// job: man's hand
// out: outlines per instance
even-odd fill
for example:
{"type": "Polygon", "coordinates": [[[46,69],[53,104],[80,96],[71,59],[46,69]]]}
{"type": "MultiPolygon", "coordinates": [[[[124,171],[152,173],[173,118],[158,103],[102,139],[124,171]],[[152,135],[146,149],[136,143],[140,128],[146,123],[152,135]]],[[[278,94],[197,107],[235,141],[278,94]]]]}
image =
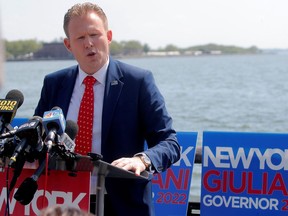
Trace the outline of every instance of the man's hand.
{"type": "Polygon", "coordinates": [[[146,169],[145,165],[144,164],[138,156],[134,156],[136,157],[128,158],[121,158],[114,161],[111,164],[117,167],[122,168],[125,170],[133,171],[136,175],[140,176],[140,173],[146,169]]]}

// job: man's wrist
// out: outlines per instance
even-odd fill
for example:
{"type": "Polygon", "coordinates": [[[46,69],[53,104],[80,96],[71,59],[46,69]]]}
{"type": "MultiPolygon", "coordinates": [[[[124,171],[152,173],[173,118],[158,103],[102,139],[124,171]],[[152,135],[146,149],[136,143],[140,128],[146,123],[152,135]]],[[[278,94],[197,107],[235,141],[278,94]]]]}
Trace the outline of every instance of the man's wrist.
{"type": "Polygon", "coordinates": [[[142,162],[145,166],[145,169],[148,171],[152,170],[151,169],[151,161],[149,157],[144,153],[140,153],[133,156],[138,157],[139,157],[142,162]]]}

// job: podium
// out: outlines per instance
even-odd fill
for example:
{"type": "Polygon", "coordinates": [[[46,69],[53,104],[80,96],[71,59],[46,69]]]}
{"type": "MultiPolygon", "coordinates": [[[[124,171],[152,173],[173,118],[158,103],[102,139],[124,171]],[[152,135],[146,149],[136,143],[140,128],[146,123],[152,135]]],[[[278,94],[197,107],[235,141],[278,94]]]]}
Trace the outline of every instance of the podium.
{"type": "MultiPolygon", "coordinates": [[[[93,208],[95,205],[95,212],[97,216],[104,216],[104,210],[105,178],[117,178],[136,179],[146,181],[152,179],[152,174],[146,171],[142,172],[140,176],[136,176],[133,172],[116,167],[102,160],[96,160],[92,156],[77,156],[76,160],[67,162],[58,156],[50,160],[49,167],[49,179],[51,179],[52,184],[48,184],[46,196],[44,196],[45,180],[41,175],[39,181],[35,180],[35,181],[31,178],[39,168],[40,171],[42,166],[34,164],[30,167],[25,167],[16,184],[14,189],[18,188],[17,193],[18,193],[22,187],[22,191],[18,197],[17,203],[13,194],[14,200],[10,202],[14,205],[7,206],[11,211],[12,215],[24,215],[24,213],[30,215],[39,215],[41,207],[42,209],[44,204],[43,198],[47,200],[48,205],[54,205],[57,199],[64,200],[63,203],[68,203],[77,200],[76,203],[79,207],[84,209],[88,208],[92,205],[87,194],[96,194],[96,203],[93,203],[93,208]],[[89,179],[91,180],[91,175],[97,177],[97,184],[92,184],[95,186],[91,192],[90,187],[91,185],[83,184],[79,187],[75,187],[72,195],[70,188],[75,186],[75,183],[79,182],[90,182],[89,179]],[[33,182],[36,186],[35,191],[31,190],[31,184],[24,183],[27,178],[31,180],[27,183],[33,182]],[[69,191],[69,193],[65,193],[65,191],[69,191]],[[59,179],[64,180],[59,182],[59,179]],[[26,202],[30,202],[27,205],[26,202]]],[[[0,189],[1,193],[0,200],[3,202],[6,189],[5,181],[0,180],[0,189]]],[[[8,173],[7,170],[0,172],[0,179],[5,179],[8,173]]],[[[0,202],[0,214],[4,214],[5,209],[1,207],[1,201],[0,202]]]]}
{"type": "MultiPolygon", "coordinates": [[[[140,176],[136,176],[134,172],[129,171],[119,168],[108,163],[100,159],[96,160],[89,156],[82,156],[78,158],[73,171],[77,172],[78,171],[89,171],[97,176],[97,185],[95,193],[96,193],[96,216],[104,216],[104,205],[105,183],[105,178],[116,178],[137,179],[141,179],[145,181],[152,179],[152,174],[146,171],[143,171],[140,176]]],[[[61,170],[66,170],[65,163],[61,158],[56,164],[56,169],[61,170]]]]}
{"type": "Polygon", "coordinates": [[[127,171],[121,168],[116,167],[101,160],[99,160],[94,162],[94,165],[97,171],[97,179],[96,200],[96,215],[99,216],[103,216],[104,214],[104,203],[105,183],[105,177],[118,178],[141,179],[148,181],[149,177],[149,173],[146,171],[142,172],[140,176],[136,176],[133,172],[127,171]]]}

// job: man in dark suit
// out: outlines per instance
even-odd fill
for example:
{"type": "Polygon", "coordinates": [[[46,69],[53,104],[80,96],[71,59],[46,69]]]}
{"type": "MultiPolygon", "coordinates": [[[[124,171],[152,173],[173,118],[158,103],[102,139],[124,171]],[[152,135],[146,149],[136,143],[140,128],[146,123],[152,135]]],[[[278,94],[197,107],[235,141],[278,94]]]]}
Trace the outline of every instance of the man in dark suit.
{"type": "MultiPolygon", "coordinates": [[[[40,99],[34,115],[43,116],[44,112],[50,110],[57,105],[62,109],[66,119],[77,121],[80,104],[85,88],[82,82],[86,76],[93,76],[97,81],[93,87],[94,91],[94,102],[93,135],[91,151],[102,154],[103,160],[123,169],[133,171],[137,175],[146,170],[153,172],[163,172],[180,158],[180,150],[175,131],[172,127],[172,120],[166,109],[164,99],[156,86],[152,73],[148,71],[115,60],[109,57],[109,45],[112,39],[112,31],[108,29],[108,22],[105,14],[99,6],[90,3],[76,4],[67,12],[64,18],[64,28],[67,38],[64,39],[64,43],[67,48],[74,56],[79,64],[50,74],[45,77],[40,99]],[[148,146],[145,149],[145,140],[148,146]]],[[[105,215],[138,215],[154,215],[152,199],[151,181],[119,179],[107,178],[105,184],[107,192],[105,196],[105,215]]]]}

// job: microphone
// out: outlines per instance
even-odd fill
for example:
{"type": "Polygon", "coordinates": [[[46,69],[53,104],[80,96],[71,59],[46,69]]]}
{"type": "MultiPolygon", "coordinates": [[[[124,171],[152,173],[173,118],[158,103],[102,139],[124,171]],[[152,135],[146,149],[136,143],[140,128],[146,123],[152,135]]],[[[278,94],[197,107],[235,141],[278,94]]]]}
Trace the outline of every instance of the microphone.
{"type": "Polygon", "coordinates": [[[64,133],[66,124],[64,116],[61,108],[57,107],[53,107],[51,111],[48,111],[44,112],[43,121],[43,126],[45,130],[46,135],[47,135],[44,142],[47,145],[48,151],[49,152],[54,144],[58,142],[58,135],[62,135],[64,133]]]}
{"type": "Polygon", "coordinates": [[[63,133],[60,137],[60,144],[62,144],[64,146],[65,150],[70,152],[74,152],[75,147],[76,145],[74,141],[75,138],[79,130],[78,124],[71,120],[67,120],[66,122],[66,126],[65,133],[63,133]]]}
{"type": "Polygon", "coordinates": [[[76,145],[74,141],[73,141],[75,138],[77,134],[79,129],[77,123],[71,120],[67,120],[66,122],[66,126],[65,133],[63,133],[60,137],[60,141],[58,145],[56,145],[56,152],[61,158],[65,160],[66,163],[74,163],[77,157],[77,155],[74,151],[76,145]]]}
{"type": "MultiPolygon", "coordinates": [[[[31,118],[28,122],[21,125],[14,134],[15,135],[20,139],[20,142],[16,147],[13,154],[10,158],[9,166],[12,166],[14,162],[16,162],[17,158],[20,154],[24,154],[24,149],[28,148],[29,146],[31,151],[35,151],[35,150],[39,152],[41,151],[43,147],[42,142],[42,121],[41,117],[36,116],[32,118],[31,118]]],[[[25,152],[27,153],[26,156],[29,152],[25,152]]]]}
{"type": "Polygon", "coordinates": [[[16,146],[17,146],[17,142],[15,141],[19,141],[13,138],[6,138],[1,140],[0,149],[0,158],[8,157],[10,158],[15,150],[16,146]]]}
{"type": "Polygon", "coordinates": [[[21,106],[24,100],[24,97],[22,93],[18,90],[14,89],[14,90],[9,91],[6,96],[5,99],[0,99],[0,132],[2,133],[7,129],[8,129],[10,123],[14,117],[18,108],[21,106]]]}
{"type": "Polygon", "coordinates": [[[12,190],[16,183],[18,178],[20,175],[23,169],[25,162],[25,157],[22,153],[21,155],[19,155],[18,159],[14,164],[14,174],[11,180],[9,188],[10,192],[12,190]]]}
{"type": "Polygon", "coordinates": [[[75,122],[71,120],[67,120],[66,122],[66,126],[65,133],[67,133],[69,137],[70,137],[73,141],[78,133],[79,129],[79,128],[76,122],[75,122]]]}
{"type": "MultiPolygon", "coordinates": [[[[41,127],[42,123],[42,118],[39,116],[33,116],[32,118],[28,120],[29,121],[25,123],[15,129],[9,131],[0,135],[0,139],[10,138],[16,136],[14,135],[20,136],[24,136],[32,132],[39,126],[41,127]]],[[[43,129],[40,130],[43,131],[43,129]]]]}
{"type": "Polygon", "coordinates": [[[17,108],[17,109],[20,108],[24,101],[24,96],[22,92],[16,89],[12,89],[14,90],[10,90],[7,94],[5,98],[9,100],[9,99],[13,100],[17,100],[18,101],[17,108]]]}
{"type": "Polygon", "coordinates": [[[39,149],[39,144],[41,147],[42,139],[42,128],[41,117],[40,119],[36,116],[31,119],[26,123],[22,124],[14,133],[16,135],[10,134],[10,136],[15,136],[14,138],[16,137],[21,140],[15,148],[13,154],[10,158],[9,164],[10,168],[13,164],[14,172],[14,174],[10,184],[10,186],[9,190],[13,190],[12,189],[15,185],[17,180],[21,173],[26,160],[26,158],[29,152],[27,152],[30,150],[31,152],[35,149],[39,149]],[[30,149],[27,151],[26,149],[30,149]]]}
{"type": "Polygon", "coordinates": [[[45,167],[45,160],[42,161],[42,162],[36,170],[34,174],[30,177],[26,178],[19,187],[15,194],[14,193],[14,198],[18,201],[23,205],[26,205],[30,203],[34,197],[35,194],[38,188],[38,186],[37,181],[40,176],[42,173],[45,167]]]}

